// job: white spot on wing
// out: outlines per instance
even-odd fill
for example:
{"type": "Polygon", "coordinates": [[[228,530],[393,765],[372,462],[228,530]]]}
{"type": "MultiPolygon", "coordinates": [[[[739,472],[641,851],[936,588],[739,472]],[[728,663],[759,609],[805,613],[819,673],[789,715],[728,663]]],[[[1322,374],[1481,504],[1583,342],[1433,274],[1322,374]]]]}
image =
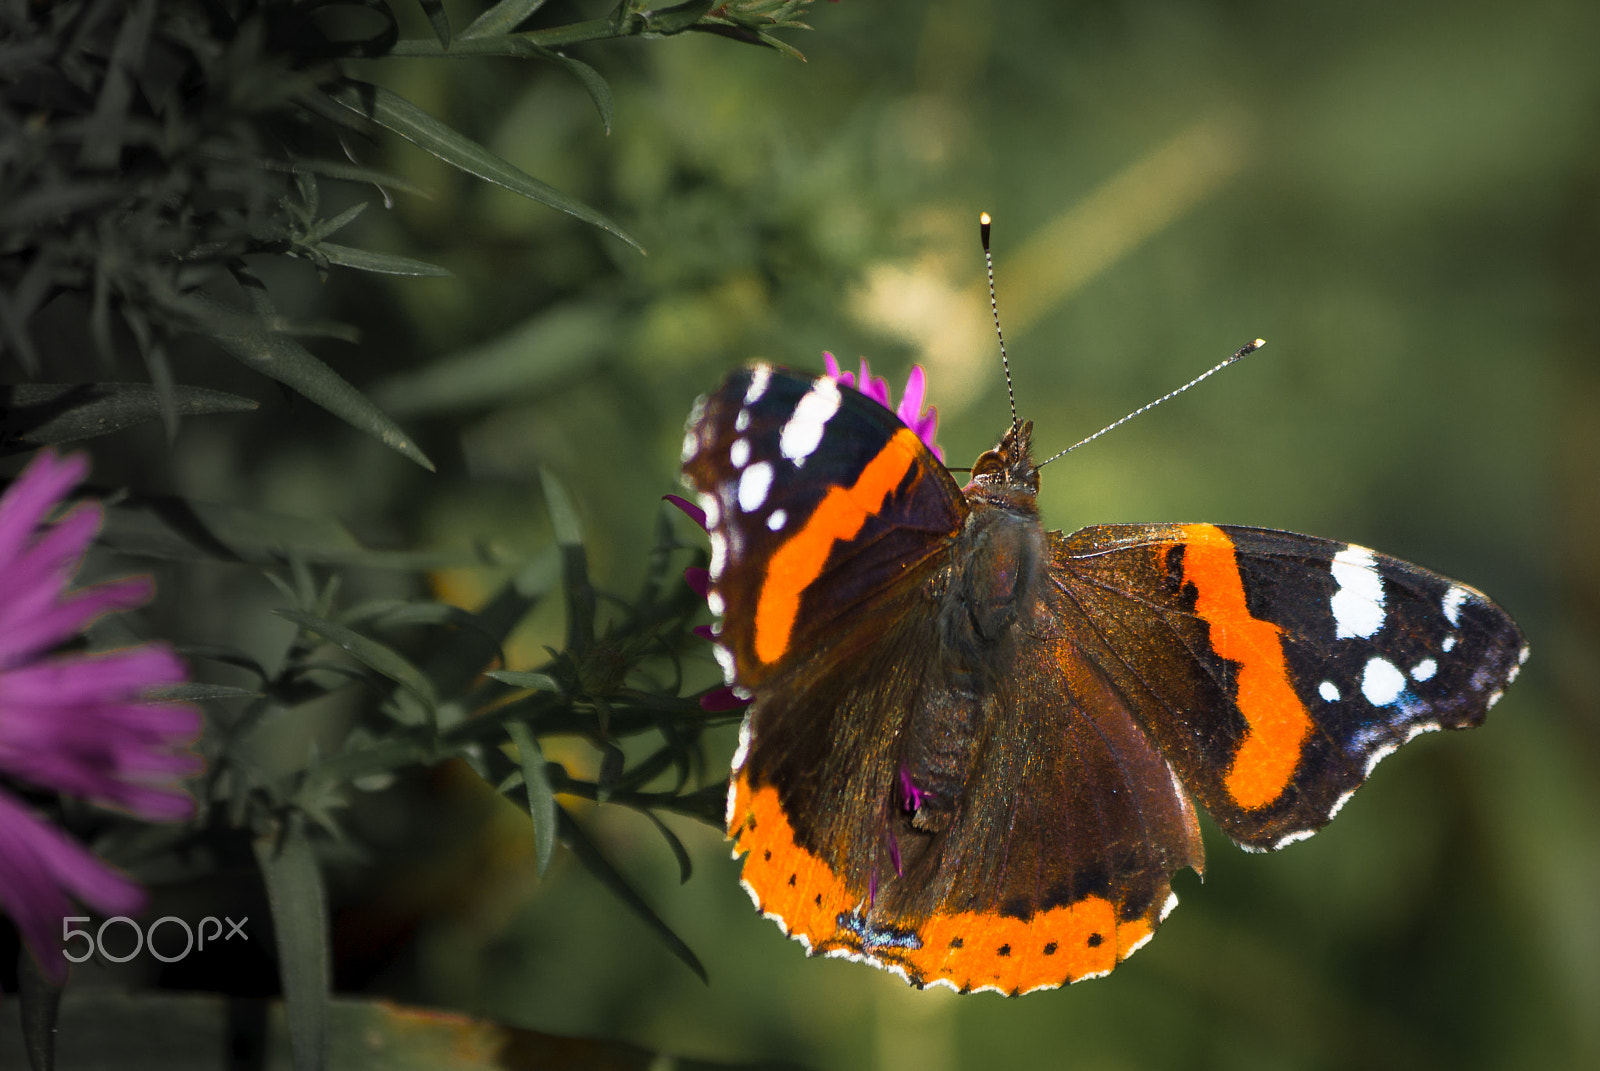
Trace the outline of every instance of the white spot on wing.
{"type": "Polygon", "coordinates": [[[734,441],[730,449],[729,459],[734,468],[743,468],[750,458],[750,445],[747,439],[739,438],[734,441]]]}
{"type": "Polygon", "coordinates": [[[697,496],[699,506],[705,514],[705,526],[708,531],[716,529],[720,523],[720,507],[718,501],[714,496],[707,494],[701,494],[697,496]]]}
{"type": "Polygon", "coordinates": [[[687,463],[697,452],[698,444],[695,432],[692,428],[685,432],[681,450],[681,461],[687,463]]]}
{"type": "Polygon", "coordinates": [[[1487,698],[1486,709],[1492,709],[1503,696],[1503,689],[1498,689],[1487,698]]]}
{"type": "Polygon", "coordinates": [[[735,674],[735,661],[732,652],[722,645],[713,645],[713,651],[717,661],[723,670],[725,682],[731,684],[735,674]]]}
{"type": "Polygon", "coordinates": [[[820,444],[826,424],[838,410],[841,400],[839,388],[830,378],[819,378],[802,398],[780,433],[780,451],[785,458],[800,466],[820,444]]]}
{"type": "Polygon", "coordinates": [[[1511,667],[1507,674],[1506,680],[1507,684],[1513,683],[1520,674],[1522,668],[1520,663],[1511,667]]]}
{"type": "Polygon", "coordinates": [[[740,509],[746,513],[754,512],[764,504],[773,479],[773,469],[771,463],[762,461],[752,464],[741,473],[738,488],[738,498],[740,509]]]}
{"type": "Polygon", "coordinates": [[[741,726],[738,745],[730,765],[731,771],[736,773],[742,769],[748,757],[751,738],[751,718],[747,715],[741,726]]]}
{"type": "Polygon", "coordinates": [[[725,538],[720,532],[712,531],[708,535],[711,548],[711,556],[709,566],[709,573],[712,580],[720,579],[727,560],[727,543],[725,538]]]}
{"type": "Polygon", "coordinates": [[[1329,601],[1336,625],[1336,638],[1371,637],[1381,629],[1384,621],[1384,593],[1382,579],[1371,550],[1351,544],[1333,558],[1330,571],[1339,588],[1329,601]]]}
{"type": "Polygon", "coordinates": [[[1279,850],[1291,844],[1306,840],[1313,836],[1316,830],[1300,830],[1295,832],[1288,834],[1278,840],[1273,846],[1273,850],[1279,850]]]}
{"type": "Polygon", "coordinates": [[[1450,635],[1443,641],[1442,648],[1443,652],[1448,653],[1453,650],[1457,643],[1457,637],[1454,635],[1450,635]]]}
{"type": "Polygon", "coordinates": [[[1459,624],[1459,611],[1462,604],[1470,597],[1470,593],[1465,589],[1459,586],[1452,586],[1447,591],[1442,600],[1442,611],[1452,626],[1459,624]]]}
{"type": "Polygon", "coordinates": [[[748,409],[741,408],[736,416],[735,423],[735,431],[741,433],[747,430],[751,422],[750,414],[748,409]]]}
{"type": "Polygon", "coordinates": [[[1369,703],[1375,706],[1386,706],[1392,704],[1399,698],[1405,687],[1405,678],[1398,668],[1388,661],[1380,657],[1370,658],[1364,667],[1361,685],[1363,695],[1369,703]]]}
{"type": "Polygon", "coordinates": [[[751,381],[743,400],[746,407],[752,405],[763,396],[769,384],[772,371],[771,366],[764,364],[757,364],[752,369],[751,381]]]}
{"type": "Polygon", "coordinates": [[[710,591],[707,595],[707,604],[712,613],[719,616],[725,613],[725,604],[723,599],[720,594],[714,591],[710,591]]]}
{"type": "Polygon", "coordinates": [[[1425,658],[1412,668],[1410,672],[1413,679],[1420,682],[1430,680],[1437,672],[1437,662],[1431,658],[1425,658]]]}
{"type": "Polygon", "coordinates": [[[770,531],[781,531],[787,522],[787,512],[781,509],[773,511],[769,516],[766,523],[770,531]]]}
{"type": "Polygon", "coordinates": [[[1323,680],[1318,687],[1318,693],[1324,701],[1331,703],[1338,702],[1341,698],[1341,693],[1338,687],[1330,680],[1323,680]]]}
{"type": "Polygon", "coordinates": [[[1158,917],[1158,922],[1164,922],[1165,920],[1178,905],[1179,900],[1176,893],[1169,891],[1169,895],[1158,917]]]}
{"type": "Polygon", "coordinates": [[[1525,664],[1529,657],[1532,649],[1526,645],[1521,648],[1519,653],[1518,660],[1519,665],[1525,664]]]}

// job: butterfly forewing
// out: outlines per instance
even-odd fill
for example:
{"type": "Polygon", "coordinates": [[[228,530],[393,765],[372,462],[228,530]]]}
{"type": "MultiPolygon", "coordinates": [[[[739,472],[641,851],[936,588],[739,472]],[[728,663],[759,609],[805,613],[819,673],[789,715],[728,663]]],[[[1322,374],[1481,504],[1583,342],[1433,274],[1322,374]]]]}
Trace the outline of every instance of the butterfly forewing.
{"type": "Polygon", "coordinates": [[[967,508],[953,479],[921,441],[893,413],[853,389],[773,365],[755,364],[736,372],[695,408],[684,443],[684,471],[706,512],[711,544],[711,602],[723,618],[718,643],[731,683],[753,689],[791,652],[816,645],[848,615],[933,553],[961,527],[967,508]]]}
{"type": "Polygon", "coordinates": [[[1273,848],[1308,835],[1325,824],[1382,757],[1422,731],[1476,725],[1514,676],[1527,652],[1520,632],[1506,613],[1475,590],[1408,563],[1352,545],[1279,531],[1214,525],[1095,526],[1055,541],[1056,580],[1073,604],[1072,629],[1129,698],[1151,738],[1169,758],[1190,792],[1236,842],[1253,849],[1273,848]]]}

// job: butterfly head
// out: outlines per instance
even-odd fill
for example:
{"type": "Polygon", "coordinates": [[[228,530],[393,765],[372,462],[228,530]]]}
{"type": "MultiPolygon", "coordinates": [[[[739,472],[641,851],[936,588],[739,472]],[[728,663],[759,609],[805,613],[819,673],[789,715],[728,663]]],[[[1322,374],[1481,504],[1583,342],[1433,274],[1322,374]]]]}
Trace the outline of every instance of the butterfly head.
{"type": "Polygon", "coordinates": [[[1013,423],[995,447],[981,454],[971,467],[972,478],[967,489],[969,496],[973,493],[992,500],[1032,500],[1037,496],[1039,485],[1038,469],[1031,456],[1031,436],[1034,423],[1030,420],[1013,423]]]}

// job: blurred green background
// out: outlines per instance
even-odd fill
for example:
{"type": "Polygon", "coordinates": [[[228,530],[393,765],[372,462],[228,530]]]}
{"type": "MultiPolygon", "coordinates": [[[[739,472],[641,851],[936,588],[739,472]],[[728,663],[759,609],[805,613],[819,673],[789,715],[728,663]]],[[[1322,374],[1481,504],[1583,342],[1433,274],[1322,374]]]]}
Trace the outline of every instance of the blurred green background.
{"type": "MultiPolygon", "coordinates": [[[[1270,346],[1236,369],[1045,470],[1041,506],[1050,527],[1159,519],[1266,525],[1361,542],[1480,586],[1519,618],[1534,649],[1528,670],[1479,732],[1423,739],[1387,762],[1329,830],[1276,856],[1245,856],[1208,831],[1207,881],[1179,876],[1181,905],[1153,943],[1106,979],[1013,1000],[909,990],[894,977],[843,961],[811,960],[752,910],[719,831],[670,818],[695,860],[689,882],[643,817],[598,809],[584,821],[708,968],[705,986],[565,853],[537,880],[526,815],[459,768],[406,779],[359,811],[368,863],[335,871],[338,984],[556,1033],[619,1038],[686,1056],[834,1068],[1600,1067],[1600,278],[1600,7],[1582,0],[1384,4],[848,0],[813,5],[810,34],[789,34],[808,62],[702,35],[579,49],[616,92],[615,130],[606,136],[579,84],[557,68],[509,62],[387,61],[370,73],[530,172],[608,213],[644,243],[648,256],[561,214],[464,177],[395,141],[382,164],[437,192],[367,213],[342,240],[447,265],[455,278],[398,280],[270,268],[286,309],[356,324],[362,341],[312,347],[401,421],[440,467],[432,476],[308,404],[209,363],[180,378],[255,393],[257,414],[186,422],[163,491],[341,520],[380,546],[538,548],[550,540],[536,470],[550,465],[579,502],[598,584],[626,593],[639,581],[661,494],[676,490],[681,424],[694,398],[750,356],[818,369],[822,350],[871,360],[898,385],[912,361],[926,365],[950,463],[967,464],[1008,422],[976,235],[979,210],[994,214],[999,298],[1021,410],[1051,453],[1182,382],[1257,335],[1270,346]]],[[[282,643],[291,626],[240,618],[251,596],[221,578],[174,597],[216,600],[212,634],[282,643]]],[[[98,475],[133,480],[167,450],[155,430],[97,454],[98,475]]],[[[428,578],[435,590],[471,605],[497,577],[456,571],[428,578]]],[[[518,636],[523,668],[561,635],[554,608],[518,636]]],[[[593,5],[549,4],[551,25],[600,13],[593,5]]],[[[549,757],[592,768],[594,756],[578,744],[549,757]]],[[[732,732],[716,739],[708,765],[725,768],[732,732]]],[[[463,25],[479,5],[446,5],[463,25]]]]}

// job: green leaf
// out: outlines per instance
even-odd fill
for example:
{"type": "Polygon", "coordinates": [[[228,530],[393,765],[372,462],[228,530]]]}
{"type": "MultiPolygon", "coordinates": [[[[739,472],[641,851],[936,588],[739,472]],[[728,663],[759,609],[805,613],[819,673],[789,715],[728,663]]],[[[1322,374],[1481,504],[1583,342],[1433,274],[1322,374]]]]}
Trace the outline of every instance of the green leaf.
{"type": "Polygon", "coordinates": [[[391,91],[375,85],[352,81],[321,93],[321,98],[394,132],[455,167],[610,232],[642,252],[643,247],[608,217],[538,180],[391,91]]]}
{"type": "Polygon", "coordinates": [[[79,166],[89,169],[110,169],[115,167],[120,157],[128,126],[127,113],[133,94],[133,75],[144,66],[153,23],[158,9],[157,0],[144,0],[128,7],[106,62],[106,72],[93,114],[83,128],[79,166]]]}
{"type": "Polygon", "coordinates": [[[372,388],[373,395],[391,412],[408,416],[500,407],[510,399],[536,396],[593,368],[614,347],[619,336],[621,319],[616,302],[602,300],[569,304],[548,309],[485,344],[429,364],[426,368],[381,381],[372,388]]]}
{"type": "Polygon", "coordinates": [[[277,609],[275,613],[340,647],[364,665],[406,689],[419,699],[430,712],[437,709],[438,701],[432,684],[416,666],[390,647],[341,625],[303,611],[291,609],[277,609]]]}
{"type": "Polygon", "coordinates": [[[549,468],[543,466],[540,471],[541,485],[557,543],[564,547],[581,547],[583,543],[582,526],[571,498],[564,486],[549,468]]]}
{"type": "MultiPolygon", "coordinates": [[[[162,418],[159,391],[149,383],[87,383],[83,384],[32,384],[0,385],[0,454],[13,453],[105,435],[162,418]]],[[[183,416],[244,412],[257,408],[256,401],[229,393],[190,386],[172,387],[175,412],[183,416]]]]}
{"type": "Polygon", "coordinates": [[[403,256],[379,253],[323,241],[314,246],[315,251],[333,264],[376,273],[406,276],[450,277],[454,274],[445,268],[403,256]]]}
{"type": "Polygon", "coordinates": [[[225,685],[197,682],[190,682],[150,690],[144,694],[147,699],[164,702],[195,702],[209,700],[247,698],[259,698],[264,694],[258,690],[248,689],[225,685]]]}
{"type": "Polygon", "coordinates": [[[525,723],[513,721],[505,724],[506,732],[517,750],[535,836],[536,870],[541,877],[548,871],[556,841],[561,809],[554,796],[546,772],[546,762],[535,736],[525,723]]]}
{"type": "Polygon", "coordinates": [[[518,671],[490,670],[486,675],[491,678],[516,688],[559,693],[561,689],[559,683],[546,673],[518,671]]]}
{"type": "Polygon", "coordinates": [[[383,172],[344,161],[316,159],[295,159],[287,162],[270,158],[263,158],[251,162],[262,170],[285,171],[300,175],[317,175],[351,182],[372,184],[383,190],[393,190],[431,199],[433,191],[391,173],[383,172]]]}
{"type": "Polygon", "coordinates": [[[564,587],[567,601],[567,650],[581,655],[593,646],[596,596],[587,573],[587,561],[580,522],[572,502],[563,485],[548,468],[540,467],[541,483],[555,536],[562,553],[564,587]]]}
{"type": "Polygon", "coordinates": [[[645,36],[668,36],[690,29],[717,4],[718,0],[688,0],[657,10],[641,13],[645,23],[643,32],[645,36]]]}
{"type": "Polygon", "coordinates": [[[676,834],[656,815],[651,811],[645,809],[642,813],[649,818],[666,841],[676,858],[680,868],[680,884],[686,884],[692,876],[692,861],[686,848],[676,834]]]}
{"type": "MultiPolygon", "coordinates": [[[[203,311],[204,325],[220,346],[248,367],[284,384],[428,470],[435,471],[434,465],[398,425],[355,388],[297,342],[205,294],[194,294],[189,297],[203,311]]],[[[258,313],[270,313],[270,307],[255,287],[245,287],[258,313]]]]}
{"type": "Polygon", "coordinates": [[[533,54],[564,67],[577,78],[589,95],[601,117],[605,133],[609,135],[612,129],[613,105],[611,92],[608,84],[598,71],[581,61],[527,40],[528,46],[534,50],[533,54]]]}
{"type": "Polygon", "coordinates": [[[326,896],[317,862],[302,820],[291,820],[279,837],[264,835],[253,841],[256,859],[264,879],[275,934],[281,984],[286,1006],[295,1071],[319,1071],[326,1066],[328,1008],[331,977],[326,896]]]}
{"type": "Polygon", "coordinates": [[[45,974],[30,950],[25,946],[18,951],[17,968],[18,995],[21,1008],[21,1027],[26,1054],[33,1071],[53,1071],[54,1065],[57,1022],[65,985],[52,982],[45,974]]]}
{"type": "Polygon", "coordinates": [[[342,229],[361,215],[370,203],[363,201],[353,206],[336,216],[319,222],[312,226],[300,239],[303,244],[314,245],[342,229]]]}
{"type": "Polygon", "coordinates": [[[382,569],[423,570],[479,565],[505,565],[482,552],[466,551],[415,552],[374,550],[366,547],[331,517],[298,517],[237,506],[184,499],[174,496],[124,494],[107,506],[105,521],[98,542],[122,554],[166,560],[216,560],[274,566],[297,557],[309,564],[356,565],[382,569]]]}
{"type": "Polygon", "coordinates": [[[447,49],[451,46],[451,30],[448,18],[441,0],[418,0],[419,4],[426,15],[441,45],[447,49]]]}
{"type": "Polygon", "coordinates": [[[609,890],[653,930],[674,954],[704,982],[709,984],[708,977],[701,963],[685,942],[675,934],[605,857],[564,809],[558,811],[562,840],[586,868],[609,890]]]}
{"type": "Polygon", "coordinates": [[[464,39],[502,34],[511,30],[535,13],[545,4],[547,0],[501,0],[471,23],[459,36],[464,39]]]}
{"type": "Polygon", "coordinates": [[[502,645],[513,628],[524,619],[530,610],[560,582],[560,548],[547,547],[525,565],[473,615],[475,628],[461,629],[441,642],[426,664],[429,679],[434,681],[443,695],[460,695],[494,658],[503,661],[502,645]]]}

